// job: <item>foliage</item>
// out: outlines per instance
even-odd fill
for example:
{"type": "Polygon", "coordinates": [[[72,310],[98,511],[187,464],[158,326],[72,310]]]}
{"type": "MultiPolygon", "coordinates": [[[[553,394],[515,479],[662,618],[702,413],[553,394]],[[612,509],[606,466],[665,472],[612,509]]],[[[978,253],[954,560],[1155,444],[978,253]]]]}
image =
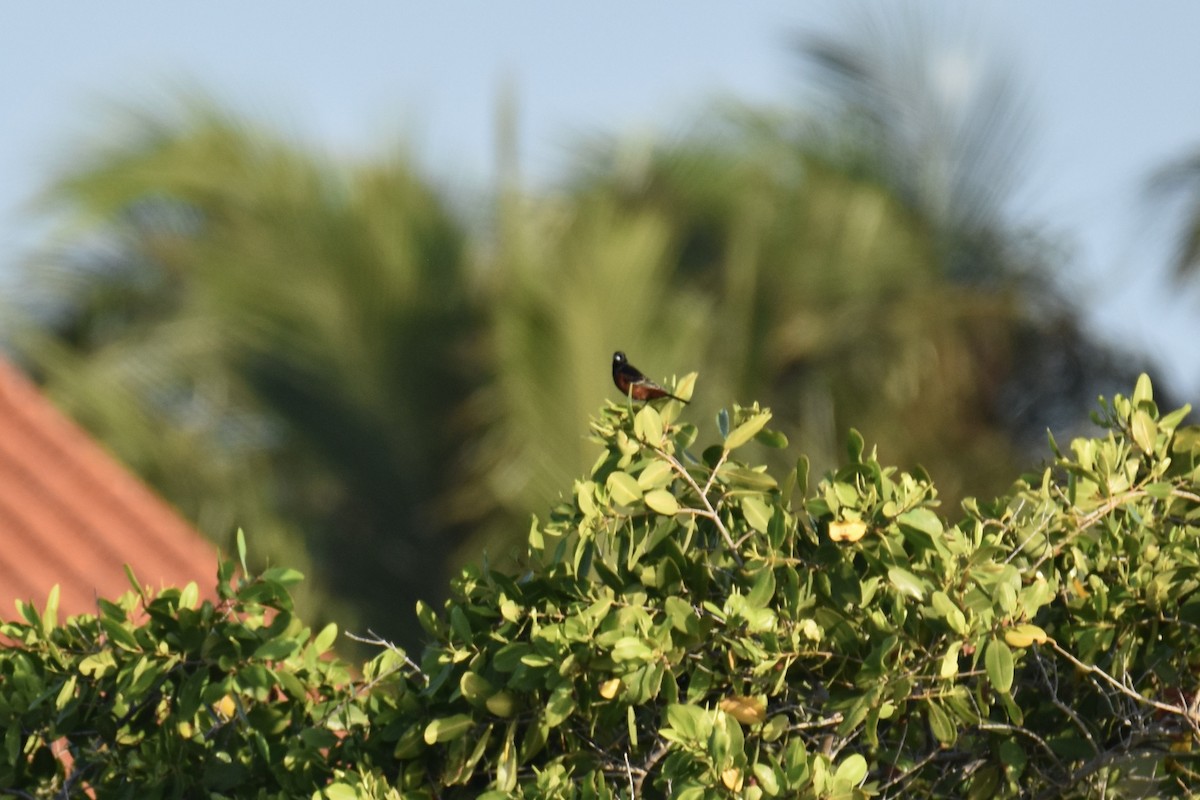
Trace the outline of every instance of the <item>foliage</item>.
{"type": "MultiPolygon", "coordinates": [[[[667,797],[1072,796],[1187,795],[1198,778],[1194,755],[1200,742],[1200,427],[1182,425],[1187,409],[1161,415],[1144,376],[1132,394],[1100,405],[1104,435],[1053,448],[1053,461],[992,504],[968,500],[954,525],[937,515],[937,493],[927,478],[882,466],[857,433],[849,437],[848,462],[810,489],[807,458],[779,477],[744,457],[757,446],[785,447],[768,410],[753,405],[718,414],[719,443],[699,448],[699,432],[675,401],[640,407],[609,404],[591,425],[601,456],[546,523],[532,525],[524,570],[516,577],[483,565],[463,572],[442,614],[422,604],[417,614],[432,640],[418,663],[389,645],[347,684],[343,665],[319,657],[333,640],[330,629],[313,639],[290,615],[284,587],[296,576],[285,569],[230,584],[233,567],[222,566],[221,603],[196,606],[195,589],[168,590],[152,600],[138,593],[57,627],[50,611],[2,629],[14,643],[0,660],[0,708],[8,720],[2,778],[30,797],[69,784],[66,797],[92,786],[99,797],[120,796],[121,777],[178,797],[198,789],[241,796],[408,797],[667,797]],[[60,739],[73,760],[67,769],[55,761],[49,746],[60,739]],[[148,613],[140,625],[128,621],[139,605],[148,613]]],[[[688,375],[673,390],[690,398],[695,377],[688,375]]]]}
{"type": "Polygon", "coordinates": [[[227,560],[220,566],[217,601],[200,601],[195,583],[149,595],[130,574],[135,590],[115,602],[100,599],[98,615],[81,615],[57,622],[57,587],[40,614],[29,604],[19,604],[24,621],[5,623],[0,630],[8,643],[0,660],[0,716],[4,721],[4,757],[0,765],[0,787],[19,797],[136,797],[179,797],[201,788],[211,797],[297,796],[326,781],[334,768],[356,758],[341,731],[362,710],[349,702],[347,666],[327,657],[338,631],[332,624],[315,635],[293,618],[288,588],[301,578],[293,569],[275,567],[254,578],[234,577],[236,562],[227,560]]]}

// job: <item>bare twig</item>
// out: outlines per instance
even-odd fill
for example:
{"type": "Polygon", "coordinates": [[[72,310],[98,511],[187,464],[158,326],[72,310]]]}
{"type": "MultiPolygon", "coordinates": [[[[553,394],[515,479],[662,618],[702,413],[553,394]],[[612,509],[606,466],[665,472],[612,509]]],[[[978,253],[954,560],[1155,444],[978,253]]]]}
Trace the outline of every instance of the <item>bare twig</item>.
{"type": "MultiPolygon", "coordinates": [[[[711,520],[718,529],[738,567],[744,566],[744,562],[732,537],[708,497],[707,492],[711,487],[716,474],[716,468],[713,469],[704,489],[700,487],[681,462],[661,448],[655,447],[655,452],[668,462],[675,472],[688,483],[695,492],[704,506],[704,510],[696,509],[681,509],[681,511],[689,510],[693,513],[711,520]]],[[[724,451],[718,463],[718,469],[728,455],[728,451],[724,451]]]]}
{"type": "Polygon", "coordinates": [[[1095,754],[1099,754],[1100,750],[1090,730],[1075,710],[1058,698],[1058,685],[1056,677],[1052,679],[1046,668],[1046,660],[1040,657],[1034,659],[1043,678],[1052,703],[1072,721],[1091,746],[1095,754]]]}
{"type": "Polygon", "coordinates": [[[1027,728],[1006,723],[987,721],[981,721],[978,726],[981,731],[999,731],[1021,735],[1033,741],[1048,754],[1058,768],[1062,770],[1062,765],[1057,755],[1046,741],[1041,737],[1027,728]]]}
{"type": "Polygon", "coordinates": [[[1185,707],[1168,704],[1149,698],[1123,683],[1096,666],[1082,662],[1052,639],[1047,639],[1046,643],[1057,653],[1069,661],[1078,669],[1098,678],[1123,694],[1141,704],[1146,705],[1167,713],[1185,718],[1195,726],[1196,722],[1185,707]]]}
{"type": "Polygon", "coordinates": [[[382,646],[401,657],[402,662],[391,669],[382,672],[372,680],[355,688],[346,699],[323,717],[321,722],[331,719],[342,713],[349,703],[362,694],[368,692],[385,679],[407,666],[416,672],[428,684],[428,677],[412,659],[408,656],[406,652],[391,642],[382,638],[372,630],[368,629],[369,639],[346,631],[345,635],[353,641],[371,645],[382,646]]]}
{"type": "MultiPolygon", "coordinates": [[[[405,651],[389,641],[382,638],[372,630],[368,630],[369,638],[360,636],[348,631],[344,634],[347,638],[360,643],[384,647],[389,650],[401,656],[405,664],[411,668],[427,682],[428,678],[417,664],[409,657],[405,651]]],[[[392,674],[393,670],[385,674],[392,674]]]]}

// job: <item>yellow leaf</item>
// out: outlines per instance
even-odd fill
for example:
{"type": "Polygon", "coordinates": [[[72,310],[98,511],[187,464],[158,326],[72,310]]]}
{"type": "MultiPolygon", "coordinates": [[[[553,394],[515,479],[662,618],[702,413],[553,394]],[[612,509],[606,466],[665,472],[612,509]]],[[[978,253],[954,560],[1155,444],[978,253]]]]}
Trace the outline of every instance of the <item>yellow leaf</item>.
{"type": "Polygon", "coordinates": [[[617,678],[613,678],[600,684],[599,693],[604,699],[613,699],[619,691],[622,685],[621,679],[617,678]]]}
{"type": "Polygon", "coordinates": [[[743,725],[752,725],[764,722],[766,718],[766,709],[764,701],[756,697],[742,696],[729,696],[720,701],[719,708],[743,725]]]}
{"type": "Polygon", "coordinates": [[[1005,631],[1004,638],[1007,644],[1013,647],[1025,648],[1034,643],[1042,644],[1048,641],[1049,637],[1042,628],[1031,624],[1023,624],[1012,627],[1005,631]]]}
{"type": "Polygon", "coordinates": [[[214,705],[214,709],[222,719],[231,719],[234,715],[236,711],[236,705],[234,700],[231,695],[226,695],[214,705]]]}
{"type": "Polygon", "coordinates": [[[867,530],[867,526],[865,522],[854,520],[847,520],[845,521],[834,521],[829,524],[829,531],[830,539],[835,542],[844,541],[855,542],[863,538],[867,530]]]}
{"type": "Polygon", "coordinates": [[[725,787],[731,791],[738,792],[741,790],[743,783],[743,776],[741,771],[734,767],[721,771],[721,780],[725,787]]]}

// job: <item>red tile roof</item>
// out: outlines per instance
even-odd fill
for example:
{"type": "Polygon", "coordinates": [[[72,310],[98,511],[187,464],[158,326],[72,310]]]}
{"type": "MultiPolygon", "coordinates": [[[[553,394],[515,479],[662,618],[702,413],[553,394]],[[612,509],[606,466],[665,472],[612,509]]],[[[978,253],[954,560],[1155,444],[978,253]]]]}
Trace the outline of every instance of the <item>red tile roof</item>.
{"type": "Polygon", "coordinates": [[[140,583],[155,588],[197,581],[203,596],[211,596],[216,574],[216,548],[46,399],[30,381],[0,357],[0,618],[16,619],[15,599],[32,600],[41,609],[53,584],[60,584],[60,619],[79,613],[96,613],[96,597],[116,598],[130,589],[122,565],[129,563],[140,583]]]}

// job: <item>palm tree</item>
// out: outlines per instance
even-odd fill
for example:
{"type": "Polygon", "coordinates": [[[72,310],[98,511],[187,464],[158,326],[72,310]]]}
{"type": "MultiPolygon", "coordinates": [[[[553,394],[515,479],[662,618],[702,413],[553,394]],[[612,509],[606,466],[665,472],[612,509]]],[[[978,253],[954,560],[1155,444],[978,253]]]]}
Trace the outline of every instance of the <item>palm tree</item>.
{"type": "Polygon", "coordinates": [[[463,431],[452,425],[455,404],[473,384],[460,357],[475,334],[462,232],[435,195],[401,156],[347,167],[315,157],[200,103],[188,103],[180,117],[143,116],[132,140],[72,168],[50,197],[73,212],[72,246],[35,265],[33,270],[58,301],[47,318],[53,336],[29,336],[26,349],[53,395],[220,542],[239,524],[251,530],[253,547],[270,561],[304,565],[310,550],[318,581],[368,613],[365,623],[411,642],[415,631],[403,625],[417,597],[437,598],[445,587],[444,562],[462,534],[436,522],[435,510],[453,471],[463,431]]]}
{"type": "Polygon", "coordinates": [[[1177,276],[1186,277],[1194,275],[1200,266],[1200,151],[1174,160],[1154,171],[1148,182],[1149,194],[1159,205],[1169,207],[1175,201],[1180,226],[1172,265],[1177,276]]]}
{"type": "Polygon", "coordinates": [[[570,438],[605,379],[601,366],[618,346],[663,371],[701,371],[701,389],[692,411],[704,416],[733,400],[764,399],[820,468],[836,464],[847,427],[856,426],[892,461],[925,464],[950,500],[969,494],[992,495],[1042,451],[1045,428],[1078,425],[1099,388],[1129,375],[1115,357],[1087,341],[1070,309],[1051,290],[1054,247],[1005,213],[1026,122],[1011,76],[975,64],[972,86],[938,93],[931,63],[941,52],[917,23],[901,19],[900,35],[883,20],[864,26],[864,38],[810,38],[800,51],[823,90],[806,114],[733,107],[656,148],[600,141],[581,153],[580,166],[562,194],[541,202],[523,198],[520,214],[502,208],[496,275],[526,301],[495,304],[504,375],[513,384],[496,415],[509,440],[547,446],[542,454],[525,452],[518,463],[547,465],[542,482],[533,471],[521,474],[522,506],[547,497],[566,464],[587,465],[570,438]],[[584,393],[539,404],[520,390],[545,386],[546,376],[584,393]]]}

